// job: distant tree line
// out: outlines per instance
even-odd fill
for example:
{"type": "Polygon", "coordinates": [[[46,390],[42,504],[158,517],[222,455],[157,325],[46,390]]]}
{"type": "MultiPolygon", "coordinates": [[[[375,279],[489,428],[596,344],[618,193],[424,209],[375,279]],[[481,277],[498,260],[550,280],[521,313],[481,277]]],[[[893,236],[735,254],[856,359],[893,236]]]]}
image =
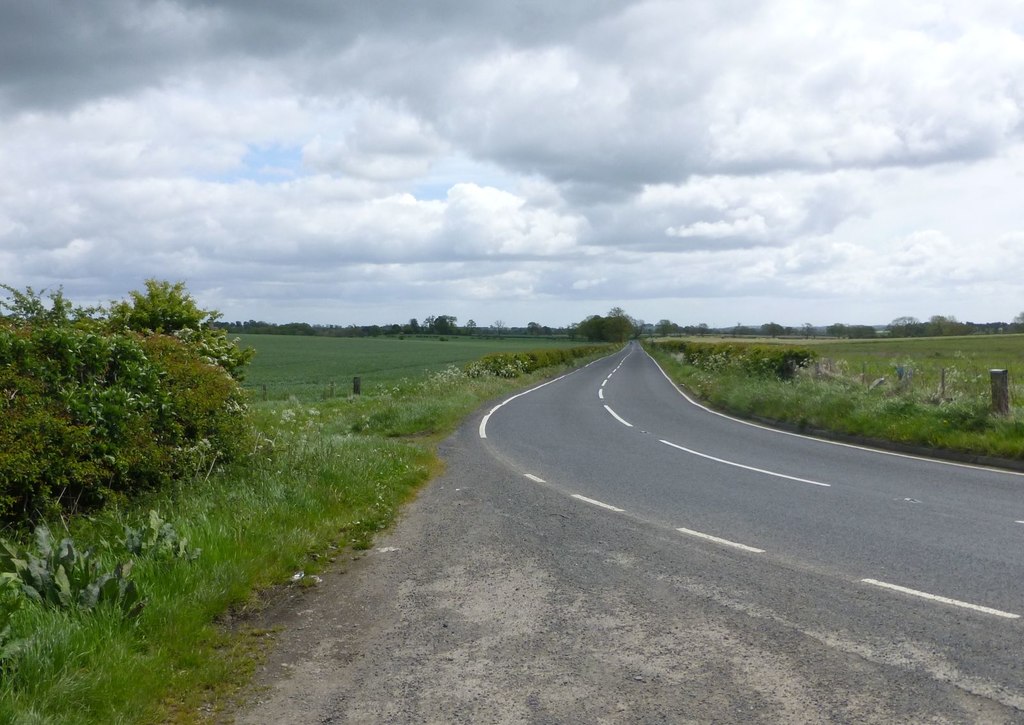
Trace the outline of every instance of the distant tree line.
{"type": "Polygon", "coordinates": [[[568,328],[554,328],[532,321],[524,327],[509,327],[500,319],[489,325],[480,326],[472,318],[460,327],[457,316],[442,314],[426,316],[421,323],[416,317],[403,324],[367,325],[325,325],[295,322],[281,324],[254,320],[216,323],[218,327],[235,334],[265,334],[333,337],[370,337],[415,335],[460,336],[486,335],[497,336],[567,336],[572,331],[568,328]]]}
{"type": "Polygon", "coordinates": [[[749,326],[738,322],[736,326],[713,328],[705,324],[681,326],[667,319],[662,319],[650,329],[652,333],[661,337],[677,335],[690,336],[713,335],[723,337],[795,337],[810,338],[820,336],[855,339],[946,336],[982,334],[1024,333],[1024,311],[1016,316],[1012,322],[990,322],[986,323],[960,322],[955,317],[937,315],[923,321],[907,316],[897,318],[885,326],[837,323],[822,327],[807,323],[798,327],[786,326],[773,322],[765,323],[759,326],[749,326]]]}
{"type": "Polygon", "coordinates": [[[499,319],[488,325],[479,325],[472,319],[460,326],[455,316],[446,314],[426,316],[421,323],[416,317],[403,324],[369,325],[317,325],[299,322],[280,324],[252,320],[214,323],[230,333],[324,336],[331,337],[366,337],[416,335],[463,336],[566,337],[598,342],[621,342],[644,335],[671,336],[770,337],[792,337],[809,338],[823,336],[837,338],[868,339],[878,337],[918,337],[985,334],[1024,333],[1024,312],[1017,315],[1012,322],[960,322],[955,317],[936,315],[925,321],[910,316],[898,317],[887,325],[874,325],[835,323],[824,327],[806,323],[799,326],[786,326],[772,321],[753,327],[739,323],[734,326],[714,328],[705,323],[680,325],[668,319],[661,319],[655,324],[648,324],[627,314],[621,307],[614,307],[605,315],[591,315],[579,322],[563,327],[552,327],[533,321],[522,327],[511,327],[499,319]]]}

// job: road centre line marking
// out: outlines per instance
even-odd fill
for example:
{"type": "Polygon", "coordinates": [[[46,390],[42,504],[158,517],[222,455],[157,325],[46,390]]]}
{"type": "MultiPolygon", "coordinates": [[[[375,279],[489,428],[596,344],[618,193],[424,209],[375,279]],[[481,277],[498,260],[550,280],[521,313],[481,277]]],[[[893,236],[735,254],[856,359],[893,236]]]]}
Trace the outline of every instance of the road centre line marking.
{"type": "Polygon", "coordinates": [[[603,400],[604,398],[603,392],[603,388],[599,388],[598,395],[599,399],[603,400]]]}
{"type": "Polygon", "coordinates": [[[656,360],[648,354],[648,356],[665,378],[688,403],[706,412],[740,424],[782,435],[798,438],[818,443],[853,449],[877,454],[950,466],[976,470],[990,473],[1024,477],[1024,472],[1007,470],[916,455],[903,453],[838,441],[830,440],[779,429],[745,420],[711,409],[692,398],[677,385],[668,375],[656,360]]]}
{"type": "Polygon", "coordinates": [[[624,510],[596,500],[588,498],[584,496],[576,494],[571,494],[572,497],[590,504],[596,506],[619,513],[623,513],[624,510]]]}
{"type": "Polygon", "coordinates": [[[1007,612],[979,605],[969,603],[908,588],[902,586],[871,579],[862,579],[861,582],[933,601],[968,609],[1009,619],[1019,619],[1020,615],[1007,612]]]}
{"type": "Polygon", "coordinates": [[[604,407],[616,420],[622,424],[627,427],[633,427],[633,425],[622,418],[613,411],[608,405],[604,405],[604,407]]]}
{"type": "Polygon", "coordinates": [[[542,388],[556,382],[577,372],[575,370],[559,377],[512,396],[503,401],[490,410],[482,419],[479,428],[479,436],[483,439],[487,439],[486,430],[486,426],[490,417],[502,407],[512,401],[542,388]]]}
{"type": "Polygon", "coordinates": [[[584,368],[579,368],[508,398],[494,407],[483,417],[479,426],[479,436],[483,439],[487,438],[486,431],[486,427],[490,417],[502,407],[516,399],[540,389],[546,386],[559,381],[595,363],[612,356],[607,356],[587,364],[584,368]]]}
{"type": "Polygon", "coordinates": [[[659,439],[661,443],[693,455],[727,465],[736,467],[747,470],[772,476],[823,487],[831,487],[831,484],[811,480],[758,468],[719,458],[690,449],[668,441],[659,439]]]}
{"type": "Polygon", "coordinates": [[[765,553],[765,550],[753,547],[743,544],[685,528],[676,528],[677,531],[684,534],[700,538],[716,543],[736,548],[753,553],[765,553]]]}
{"type": "Polygon", "coordinates": [[[525,477],[535,482],[540,483],[546,483],[546,481],[535,475],[527,473],[528,474],[524,474],[525,477]]]}
{"type": "Polygon", "coordinates": [[[609,378],[607,378],[602,382],[601,387],[603,388],[606,386],[609,380],[609,378]]]}

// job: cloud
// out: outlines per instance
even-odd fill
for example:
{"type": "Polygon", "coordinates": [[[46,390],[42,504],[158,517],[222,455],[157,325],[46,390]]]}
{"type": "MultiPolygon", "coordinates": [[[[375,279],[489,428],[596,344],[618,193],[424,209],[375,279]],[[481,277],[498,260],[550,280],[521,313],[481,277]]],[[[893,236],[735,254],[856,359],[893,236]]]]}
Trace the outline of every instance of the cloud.
{"type": "Polygon", "coordinates": [[[115,298],[153,274],[188,280],[214,305],[254,308],[249,316],[290,315],[331,322],[342,301],[364,314],[402,314],[402,300],[471,317],[475,308],[512,321],[514,311],[546,323],[545,313],[579,318],[617,304],[656,320],[675,299],[732,323],[746,304],[803,319],[809,299],[828,317],[856,322],[869,297],[872,315],[902,308],[901,290],[923,306],[948,304],[950,288],[964,293],[963,306],[977,311],[1024,307],[1010,270],[1021,263],[1018,190],[1024,180],[1024,10],[1013,0],[892,5],[883,1],[607,0],[364,3],[160,0],[39,0],[0,7],[0,260],[8,284],[65,285],[69,292],[115,298]]]}

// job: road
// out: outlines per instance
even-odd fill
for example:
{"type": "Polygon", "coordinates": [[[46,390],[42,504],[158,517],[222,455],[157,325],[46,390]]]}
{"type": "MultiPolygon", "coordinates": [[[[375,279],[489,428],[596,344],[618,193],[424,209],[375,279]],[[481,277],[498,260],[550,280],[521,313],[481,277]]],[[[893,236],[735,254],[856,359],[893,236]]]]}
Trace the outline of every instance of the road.
{"type": "Polygon", "coordinates": [[[444,445],[448,471],[422,494],[378,548],[331,579],[284,625],[290,633],[262,676],[269,694],[239,718],[248,722],[1024,722],[1024,477],[1016,473],[932,461],[825,442],[751,425],[704,409],[681,394],[643,350],[634,346],[482,412],[444,445]]]}

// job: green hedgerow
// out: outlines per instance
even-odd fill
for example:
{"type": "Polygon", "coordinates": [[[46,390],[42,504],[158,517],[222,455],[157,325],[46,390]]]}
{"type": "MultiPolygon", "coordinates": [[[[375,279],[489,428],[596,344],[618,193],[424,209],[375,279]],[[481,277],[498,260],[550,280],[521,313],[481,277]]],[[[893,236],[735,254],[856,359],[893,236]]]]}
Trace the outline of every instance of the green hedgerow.
{"type": "Polygon", "coordinates": [[[0,379],[0,521],[24,526],[39,518],[70,511],[93,508],[111,500],[159,487],[198,470],[199,464],[233,459],[246,445],[248,425],[240,378],[252,351],[240,351],[222,331],[201,327],[216,316],[198,309],[181,286],[148,281],[148,294],[133,293],[133,303],[118,303],[108,318],[101,310],[73,308],[60,292],[51,294],[49,307],[31,289],[22,293],[5,286],[9,296],[0,309],[0,379]],[[162,305],[171,310],[157,329],[133,328],[159,319],[162,305]],[[145,315],[133,316],[134,304],[142,304],[145,315]],[[172,328],[182,322],[198,324],[198,328],[172,328]]]}

